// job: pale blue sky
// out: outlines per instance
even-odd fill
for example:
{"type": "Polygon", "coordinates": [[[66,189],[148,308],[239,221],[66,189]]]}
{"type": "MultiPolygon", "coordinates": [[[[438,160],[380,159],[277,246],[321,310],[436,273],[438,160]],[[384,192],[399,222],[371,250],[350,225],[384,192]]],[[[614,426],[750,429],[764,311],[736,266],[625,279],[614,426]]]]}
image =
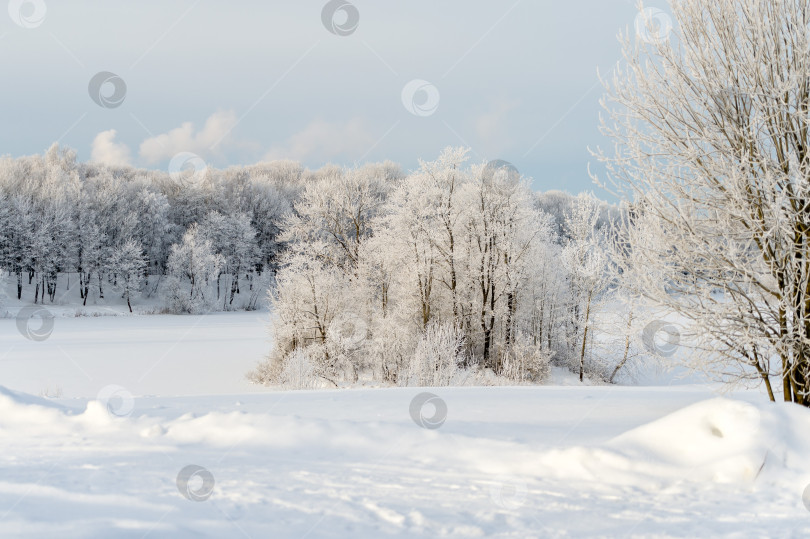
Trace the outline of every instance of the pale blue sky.
{"type": "MultiPolygon", "coordinates": [[[[0,11],[0,109],[2,113],[0,153],[16,156],[41,152],[56,140],[77,150],[82,160],[90,160],[98,133],[113,130],[96,141],[96,158],[122,160],[140,166],[166,169],[173,153],[190,150],[217,167],[287,156],[314,168],[326,162],[349,164],[361,161],[391,159],[412,170],[419,158],[432,159],[447,145],[470,145],[474,161],[504,159],[535,180],[535,189],[596,190],[587,175],[588,147],[602,143],[597,127],[601,87],[597,85],[597,67],[608,71],[618,58],[617,32],[632,25],[637,12],[633,0],[522,1],[414,0],[406,2],[351,0],[361,17],[356,31],[346,36],[332,35],[320,21],[325,0],[217,2],[213,0],[72,1],[36,0],[47,8],[40,22],[32,4],[23,3],[24,14],[35,28],[24,28],[0,11]],[[88,82],[99,71],[113,72],[126,82],[127,94],[121,107],[104,109],[89,98],[88,82]],[[415,78],[430,82],[439,94],[438,108],[427,116],[412,115],[403,104],[402,89],[415,78]]],[[[666,9],[665,1],[646,3],[666,9]]]]}

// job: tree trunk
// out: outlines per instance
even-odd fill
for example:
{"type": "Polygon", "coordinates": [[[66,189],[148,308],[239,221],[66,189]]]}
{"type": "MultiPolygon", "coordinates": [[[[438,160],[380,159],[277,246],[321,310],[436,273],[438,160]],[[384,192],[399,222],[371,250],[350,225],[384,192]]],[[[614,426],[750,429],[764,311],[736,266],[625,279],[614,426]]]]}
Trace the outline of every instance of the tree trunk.
{"type": "Polygon", "coordinates": [[[232,277],[230,294],[229,305],[231,305],[234,299],[234,295],[238,292],[238,276],[233,276],[235,277],[232,277]]]}
{"type": "Polygon", "coordinates": [[[505,323],[505,347],[508,351],[512,347],[513,335],[514,313],[515,315],[516,304],[513,292],[509,292],[507,296],[507,317],[505,323]]]}
{"type": "Polygon", "coordinates": [[[585,317],[584,322],[585,327],[584,327],[582,344],[580,358],[580,372],[579,374],[580,382],[584,382],[584,361],[586,346],[587,337],[589,328],[589,316],[592,296],[593,292],[589,291],[587,300],[585,317]]]}
{"type": "Polygon", "coordinates": [[[627,327],[626,332],[626,336],[624,352],[623,358],[621,362],[616,366],[609,379],[609,383],[613,383],[615,376],[624,365],[627,361],[629,356],[630,340],[630,333],[633,316],[632,310],[629,314],[627,327]]]}
{"type": "Polygon", "coordinates": [[[83,287],[84,291],[83,296],[83,306],[86,306],[86,304],[89,294],[89,290],[91,274],[88,272],[84,277],[83,287]]]}

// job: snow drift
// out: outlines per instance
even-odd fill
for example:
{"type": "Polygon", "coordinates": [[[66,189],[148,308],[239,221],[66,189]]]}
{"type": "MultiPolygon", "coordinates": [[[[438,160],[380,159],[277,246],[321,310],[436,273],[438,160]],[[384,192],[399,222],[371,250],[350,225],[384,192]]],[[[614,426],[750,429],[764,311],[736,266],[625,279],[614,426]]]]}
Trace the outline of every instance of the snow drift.
{"type": "Polygon", "coordinates": [[[112,435],[132,440],[147,439],[175,445],[200,444],[216,447],[239,445],[269,448],[291,448],[341,451],[350,448],[374,454],[383,445],[387,454],[423,461],[446,460],[488,473],[508,473],[590,479],[619,484],[674,481],[737,483],[788,481],[792,483],[810,483],[810,411],[794,405],[763,403],[757,405],[721,397],[703,401],[631,430],[598,446],[545,450],[535,450],[527,444],[455,434],[453,440],[443,439],[440,432],[418,431],[408,440],[420,444],[419,454],[412,454],[410,443],[391,448],[384,442],[401,434],[402,425],[383,421],[372,423],[314,419],[268,413],[212,412],[198,416],[189,412],[175,419],[148,416],[118,417],[97,401],[90,401],[81,414],[36,396],[14,392],[0,386],[0,428],[8,443],[38,445],[37,438],[44,437],[59,443],[58,437],[82,436],[85,441],[106,445],[112,435]]]}
{"type": "Polygon", "coordinates": [[[436,430],[419,428],[408,414],[408,404],[417,390],[313,391],[240,396],[240,402],[212,397],[141,399],[130,416],[118,417],[103,402],[91,401],[80,409],[0,388],[0,508],[6,507],[8,518],[0,521],[0,535],[141,536],[146,532],[159,536],[234,536],[234,521],[251,536],[304,535],[314,527],[316,536],[404,534],[408,536],[550,536],[565,528],[573,535],[602,535],[715,536],[738,533],[742,525],[779,537],[779,525],[796,532],[809,517],[800,498],[810,479],[810,412],[797,406],[719,398],[701,401],[647,422],[626,417],[656,417],[639,413],[650,397],[641,390],[598,388],[442,388],[450,410],[446,423],[436,430]],[[175,481],[179,470],[190,464],[203,466],[217,479],[210,500],[194,504],[178,493],[175,481]],[[584,416],[600,413],[609,405],[614,423],[630,425],[592,444],[595,428],[584,416]],[[576,429],[588,430],[588,438],[569,434],[576,429]],[[43,519],[43,504],[55,509],[43,519]]]}

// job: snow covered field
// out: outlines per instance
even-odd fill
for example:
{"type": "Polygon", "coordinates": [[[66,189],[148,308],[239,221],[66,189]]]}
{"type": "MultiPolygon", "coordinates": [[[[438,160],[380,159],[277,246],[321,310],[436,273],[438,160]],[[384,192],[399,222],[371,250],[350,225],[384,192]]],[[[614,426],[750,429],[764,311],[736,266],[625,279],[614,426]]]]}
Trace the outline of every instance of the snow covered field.
{"type": "Polygon", "coordinates": [[[227,314],[199,317],[149,316],[138,317],[56,318],[53,336],[39,343],[23,339],[10,319],[0,323],[0,405],[0,537],[334,537],[429,536],[808,537],[810,515],[801,498],[810,479],[810,413],[799,408],[770,405],[753,391],[720,399],[706,386],[636,387],[577,386],[345,390],[308,392],[277,392],[247,385],[242,376],[267,350],[266,313],[227,314]],[[178,473],[191,464],[198,472],[178,488],[178,473]],[[34,396],[58,385],[64,398],[44,399],[34,396]],[[426,391],[438,396],[420,408],[413,399],[426,391]]]}
{"type": "MultiPolygon", "coordinates": [[[[64,397],[94,397],[108,385],[117,385],[136,395],[160,395],[165,396],[257,392],[257,387],[249,385],[244,376],[269,349],[268,313],[264,312],[239,312],[194,316],[157,315],[133,316],[122,313],[118,316],[70,317],[71,310],[47,306],[54,314],[52,332],[47,339],[40,341],[24,339],[18,331],[14,319],[0,319],[0,384],[35,395],[60,393],[64,397]]],[[[30,325],[35,332],[41,322],[32,319],[30,325]]]]}

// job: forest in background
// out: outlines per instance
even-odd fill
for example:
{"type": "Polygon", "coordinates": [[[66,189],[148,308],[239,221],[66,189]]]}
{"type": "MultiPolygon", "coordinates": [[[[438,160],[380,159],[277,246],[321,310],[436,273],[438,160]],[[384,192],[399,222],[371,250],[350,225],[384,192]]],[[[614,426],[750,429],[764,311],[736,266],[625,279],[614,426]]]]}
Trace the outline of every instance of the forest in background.
{"type": "Polygon", "coordinates": [[[36,304],[59,304],[68,287],[78,287],[82,303],[103,304],[106,297],[123,298],[132,307],[144,296],[157,295],[165,313],[202,313],[214,310],[253,309],[271,302],[275,343],[268,360],[251,375],[255,382],[303,386],[354,383],[363,378],[385,383],[445,384],[481,372],[535,383],[545,378],[552,361],[608,379],[613,366],[594,357],[594,320],[611,287],[606,233],[619,210],[588,195],[572,196],[559,191],[535,193],[511,165],[502,161],[470,165],[466,149],[450,148],[409,174],[391,161],[348,168],[331,165],[312,171],[293,161],[277,161],[241,167],[167,172],[78,162],[74,151],[54,145],[43,155],[0,159],[0,265],[19,300],[25,289],[36,304]]]}

